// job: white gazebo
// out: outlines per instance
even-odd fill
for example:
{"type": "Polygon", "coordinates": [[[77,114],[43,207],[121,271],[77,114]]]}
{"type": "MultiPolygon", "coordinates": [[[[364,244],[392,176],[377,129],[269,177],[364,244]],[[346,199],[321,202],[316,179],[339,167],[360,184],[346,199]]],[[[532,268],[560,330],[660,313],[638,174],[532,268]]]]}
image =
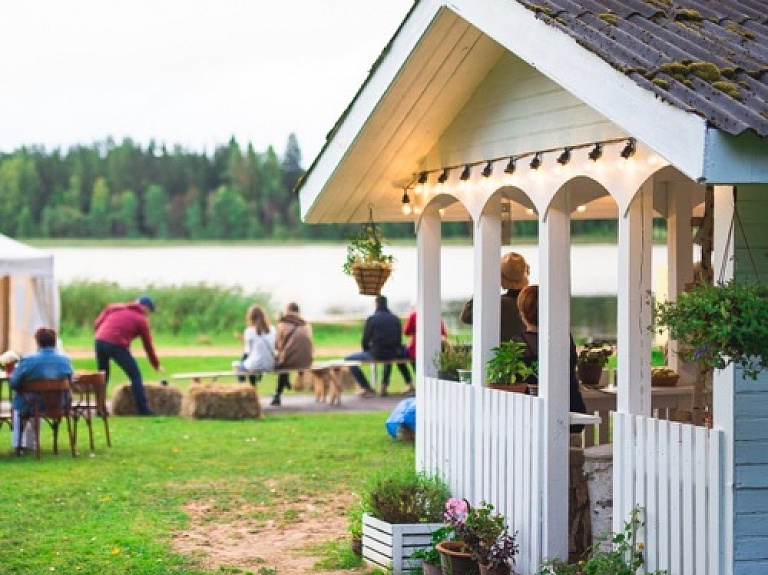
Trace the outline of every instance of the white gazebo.
{"type": "Polygon", "coordinates": [[[713,198],[714,254],[718,279],[768,277],[768,46],[764,6],[753,0],[681,0],[673,3],[659,0],[417,0],[331,134],[299,187],[303,220],[309,223],[364,222],[371,203],[381,221],[413,221],[418,235],[418,375],[417,466],[446,475],[455,496],[494,502],[520,533],[521,553],[515,569],[522,574],[534,573],[544,557],[567,556],[569,416],[567,387],[570,284],[570,221],[575,218],[615,217],[619,228],[618,345],[618,396],[612,426],[614,470],[614,526],[619,528],[635,505],[645,508],[646,567],[683,575],[768,573],[768,373],[757,382],[746,382],[730,368],[715,374],[714,428],[664,421],[653,416],[650,363],[652,217],[665,217],[668,229],[668,292],[673,298],[693,276],[692,216],[709,189],[713,198]],[[502,219],[538,218],[541,344],[539,397],[506,394],[482,387],[484,367],[499,332],[499,265],[502,219]],[[441,223],[458,220],[472,221],[474,254],[473,386],[437,380],[429,360],[439,348],[441,223]]]}

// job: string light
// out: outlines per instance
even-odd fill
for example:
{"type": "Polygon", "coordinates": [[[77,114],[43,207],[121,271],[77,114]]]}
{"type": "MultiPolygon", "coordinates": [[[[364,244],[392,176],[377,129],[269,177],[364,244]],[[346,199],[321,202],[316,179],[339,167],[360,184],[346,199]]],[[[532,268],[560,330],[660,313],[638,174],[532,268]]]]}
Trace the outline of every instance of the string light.
{"type": "Polygon", "coordinates": [[[593,148],[588,155],[589,159],[595,162],[602,157],[603,150],[602,149],[602,144],[596,143],[593,148]]]}
{"type": "Polygon", "coordinates": [[[634,138],[630,138],[621,152],[620,156],[625,159],[628,159],[634,155],[636,151],[636,141],[634,138]]]}
{"type": "Polygon", "coordinates": [[[432,170],[425,170],[415,173],[410,185],[406,188],[411,188],[415,183],[422,187],[416,187],[417,194],[428,181],[431,173],[440,173],[437,179],[438,184],[444,184],[449,178],[450,170],[462,168],[459,179],[462,183],[470,180],[472,167],[485,164],[480,174],[485,178],[490,178],[493,173],[493,164],[497,161],[506,159],[507,163],[503,171],[508,175],[515,174],[517,167],[517,161],[522,158],[531,156],[532,158],[529,164],[530,169],[537,170],[543,165],[543,155],[547,153],[560,152],[556,162],[562,166],[569,164],[572,159],[574,150],[592,147],[588,154],[588,158],[594,162],[602,158],[604,145],[625,143],[619,155],[626,160],[633,157],[637,150],[637,143],[635,138],[621,138],[589,143],[522,153],[514,156],[508,156],[496,157],[468,163],[440,167],[432,170]]]}
{"type": "Polygon", "coordinates": [[[404,188],[402,197],[401,202],[402,203],[401,210],[404,215],[410,215],[412,212],[412,208],[410,198],[408,194],[408,188],[404,188]]]}

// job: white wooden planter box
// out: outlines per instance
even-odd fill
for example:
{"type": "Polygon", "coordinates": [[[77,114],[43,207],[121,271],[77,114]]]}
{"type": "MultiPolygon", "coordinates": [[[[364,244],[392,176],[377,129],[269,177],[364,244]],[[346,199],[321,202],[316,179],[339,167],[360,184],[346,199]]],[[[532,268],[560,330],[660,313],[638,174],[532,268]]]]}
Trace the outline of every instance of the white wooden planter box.
{"type": "Polygon", "coordinates": [[[363,519],[363,534],[362,539],[363,557],[368,564],[379,567],[385,570],[391,570],[392,575],[409,574],[421,567],[421,559],[411,560],[410,555],[417,550],[428,547],[431,540],[431,533],[444,525],[439,523],[391,524],[377,519],[365,513],[363,519]]]}

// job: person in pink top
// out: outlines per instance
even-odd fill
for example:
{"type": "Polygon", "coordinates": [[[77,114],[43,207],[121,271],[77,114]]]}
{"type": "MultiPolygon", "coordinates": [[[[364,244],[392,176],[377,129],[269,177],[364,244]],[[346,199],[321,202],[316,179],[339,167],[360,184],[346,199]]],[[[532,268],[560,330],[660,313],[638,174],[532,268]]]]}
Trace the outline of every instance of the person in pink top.
{"type": "Polygon", "coordinates": [[[141,296],[135,302],[108,304],[95,320],[95,351],[98,370],[105,372],[107,383],[109,380],[110,364],[112,360],[123,370],[130,380],[137,410],[140,415],[153,415],[154,413],[148,406],[141,373],[137,363],[130,351],[130,345],[133,339],[140,337],[149,362],[157,372],[163,371],[154,349],[147,315],[156,310],[153,300],[147,296],[141,296]]]}

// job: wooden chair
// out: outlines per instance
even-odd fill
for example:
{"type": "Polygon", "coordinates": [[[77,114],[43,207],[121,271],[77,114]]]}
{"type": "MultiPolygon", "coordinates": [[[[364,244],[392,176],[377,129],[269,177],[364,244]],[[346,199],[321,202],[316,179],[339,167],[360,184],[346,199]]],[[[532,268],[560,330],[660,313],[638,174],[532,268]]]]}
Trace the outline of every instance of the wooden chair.
{"type": "Polygon", "coordinates": [[[71,385],[72,393],[72,400],[71,413],[74,420],[74,435],[75,446],[77,442],[77,430],[79,419],[83,419],[87,425],[91,452],[95,450],[93,431],[93,417],[97,416],[103,420],[107,445],[111,448],[111,441],[108,418],[109,416],[106,404],[106,378],[104,372],[91,372],[87,373],[76,373],[71,385]]]}
{"type": "MultiPolygon", "coordinates": [[[[26,424],[31,421],[36,441],[36,458],[40,459],[41,455],[40,440],[40,421],[45,420],[51,428],[53,437],[53,453],[58,454],[58,433],[62,418],[66,420],[70,446],[73,457],[76,455],[75,446],[70,414],[71,398],[70,382],[67,377],[58,379],[47,379],[31,380],[23,383],[16,389],[17,393],[23,395],[29,407],[29,411],[19,417],[22,431],[26,424]]],[[[17,448],[17,454],[21,454],[21,448],[17,448]]]]}
{"type": "Polygon", "coordinates": [[[7,380],[7,377],[0,378],[0,430],[5,423],[9,428],[11,431],[13,427],[13,420],[12,399],[13,393],[10,384],[7,380]]]}

